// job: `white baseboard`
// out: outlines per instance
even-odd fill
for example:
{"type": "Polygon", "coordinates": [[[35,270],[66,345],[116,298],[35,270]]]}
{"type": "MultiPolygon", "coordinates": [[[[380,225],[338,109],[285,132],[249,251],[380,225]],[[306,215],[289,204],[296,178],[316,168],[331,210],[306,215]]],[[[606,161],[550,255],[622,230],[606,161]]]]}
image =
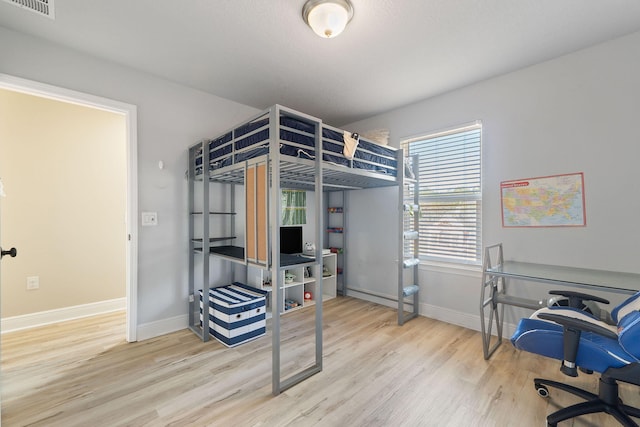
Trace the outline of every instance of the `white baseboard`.
{"type": "MultiPolygon", "coordinates": [[[[1,331],[4,333],[38,327],[54,323],[122,310],[126,310],[126,298],[111,300],[24,315],[5,318],[1,319],[1,331]]],[[[420,303],[420,315],[473,330],[480,331],[480,316],[433,305],[420,303]]],[[[188,328],[188,315],[180,315],[174,317],[142,324],[137,327],[137,340],[142,341],[188,328]]],[[[397,303],[388,299],[395,296],[381,294],[378,296],[361,293],[354,289],[349,289],[349,295],[393,308],[397,308],[397,303]]],[[[510,337],[515,330],[515,325],[504,323],[503,337],[510,337]]]]}
{"type": "Polygon", "coordinates": [[[174,317],[160,320],[139,325],[137,328],[137,340],[141,341],[153,338],[180,330],[187,329],[189,324],[188,315],[180,315],[174,317]]]}
{"type": "MultiPolygon", "coordinates": [[[[60,322],[123,310],[126,310],[126,298],[116,299],[46,311],[11,317],[1,319],[1,330],[2,334],[11,332],[39,327],[60,322]]],[[[137,327],[137,340],[141,341],[188,328],[188,315],[175,316],[175,317],[142,324],[137,327]]]]}
{"type": "MultiPolygon", "coordinates": [[[[419,309],[419,315],[477,331],[481,331],[481,319],[479,314],[474,314],[458,311],[443,307],[421,303],[419,309]]],[[[380,294],[377,296],[358,292],[358,290],[349,288],[349,295],[361,299],[394,308],[397,308],[397,302],[388,299],[398,297],[393,295],[380,294]]],[[[512,336],[516,329],[516,325],[505,323],[503,325],[503,338],[512,336]]],[[[497,333],[495,325],[492,332],[495,336],[497,333]]],[[[362,291],[371,292],[366,290],[362,291]]]]}
{"type": "Polygon", "coordinates": [[[463,327],[469,329],[479,331],[481,330],[480,320],[480,316],[478,315],[453,310],[448,308],[422,303],[420,305],[420,315],[448,323],[463,327]]]}
{"type": "Polygon", "coordinates": [[[69,307],[45,311],[24,315],[9,317],[1,319],[1,330],[2,334],[15,331],[33,328],[55,323],[107,313],[126,309],[126,297],[69,307]]]}

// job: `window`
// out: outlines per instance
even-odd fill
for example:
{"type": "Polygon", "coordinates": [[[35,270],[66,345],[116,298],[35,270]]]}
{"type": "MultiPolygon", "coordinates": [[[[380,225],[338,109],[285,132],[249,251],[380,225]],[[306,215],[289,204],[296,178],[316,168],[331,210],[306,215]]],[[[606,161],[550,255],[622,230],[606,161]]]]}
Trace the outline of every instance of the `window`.
{"type": "Polygon", "coordinates": [[[420,210],[419,217],[419,252],[422,259],[438,261],[477,264],[481,264],[481,130],[481,123],[471,125],[444,132],[414,138],[401,142],[407,156],[417,156],[417,165],[413,165],[418,184],[420,210]]]}
{"type": "Polygon", "coordinates": [[[291,225],[306,224],[306,191],[302,190],[282,190],[281,193],[282,200],[281,204],[282,214],[282,225],[286,226],[291,225]]]}

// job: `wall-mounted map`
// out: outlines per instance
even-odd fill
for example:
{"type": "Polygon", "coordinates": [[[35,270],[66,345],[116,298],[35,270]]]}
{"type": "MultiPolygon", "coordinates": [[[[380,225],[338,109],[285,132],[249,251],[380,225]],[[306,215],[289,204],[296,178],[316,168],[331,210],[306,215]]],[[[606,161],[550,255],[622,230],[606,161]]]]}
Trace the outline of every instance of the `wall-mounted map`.
{"type": "Polygon", "coordinates": [[[586,226],[584,186],[584,178],[583,173],[568,174],[524,179],[500,182],[501,191],[502,213],[503,227],[553,227],[586,226]]]}

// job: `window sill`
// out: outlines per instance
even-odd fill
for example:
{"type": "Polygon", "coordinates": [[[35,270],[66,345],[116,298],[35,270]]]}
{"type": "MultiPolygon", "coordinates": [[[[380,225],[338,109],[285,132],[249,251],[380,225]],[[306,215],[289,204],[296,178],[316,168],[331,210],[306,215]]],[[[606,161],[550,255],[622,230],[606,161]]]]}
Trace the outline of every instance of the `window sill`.
{"type": "Polygon", "coordinates": [[[448,274],[453,274],[478,278],[479,280],[482,276],[482,266],[478,265],[441,262],[427,260],[420,260],[419,269],[425,271],[429,271],[448,274]]]}

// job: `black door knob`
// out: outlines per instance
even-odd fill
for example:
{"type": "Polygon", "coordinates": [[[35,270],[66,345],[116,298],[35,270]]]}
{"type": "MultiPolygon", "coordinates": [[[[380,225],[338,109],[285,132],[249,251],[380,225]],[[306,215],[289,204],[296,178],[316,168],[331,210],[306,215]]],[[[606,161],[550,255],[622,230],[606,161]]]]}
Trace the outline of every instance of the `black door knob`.
{"type": "Polygon", "coordinates": [[[4,257],[6,255],[10,255],[8,256],[14,257],[17,255],[17,251],[16,248],[12,248],[9,250],[2,250],[0,247],[0,258],[4,257]]]}

